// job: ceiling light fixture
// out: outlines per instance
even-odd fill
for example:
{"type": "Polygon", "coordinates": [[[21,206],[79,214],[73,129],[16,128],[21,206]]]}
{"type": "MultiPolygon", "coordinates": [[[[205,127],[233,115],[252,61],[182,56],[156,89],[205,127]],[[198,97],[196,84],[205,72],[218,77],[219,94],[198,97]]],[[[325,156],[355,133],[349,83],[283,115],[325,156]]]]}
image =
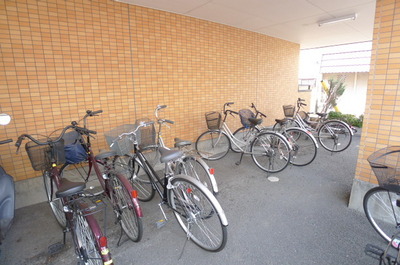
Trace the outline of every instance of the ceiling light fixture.
{"type": "Polygon", "coordinates": [[[329,19],[318,21],[318,24],[321,28],[321,26],[334,23],[341,22],[349,20],[355,20],[357,18],[357,14],[355,12],[354,14],[338,17],[330,19],[329,19]]]}

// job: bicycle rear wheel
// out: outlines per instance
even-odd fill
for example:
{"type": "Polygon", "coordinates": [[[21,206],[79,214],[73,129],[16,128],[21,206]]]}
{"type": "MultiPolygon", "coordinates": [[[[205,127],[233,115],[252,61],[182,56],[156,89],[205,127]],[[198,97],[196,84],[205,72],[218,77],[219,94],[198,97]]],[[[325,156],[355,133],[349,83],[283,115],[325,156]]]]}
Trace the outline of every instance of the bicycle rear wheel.
{"type": "Polygon", "coordinates": [[[138,193],[138,199],[141,201],[149,201],[153,199],[155,192],[150,181],[150,178],[139,161],[133,157],[125,155],[126,156],[116,156],[114,160],[114,168],[116,172],[120,172],[127,177],[131,184],[133,189],[135,189],[138,193]]]}
{"type": "Polygon", "coordinates": [[[276,133],[272,132],[262,132],[255,138],[251,146],[251,155],[253,160],[258,167],[263,170],[270,173],[274,173],[279,172],[286,168],[289,163],[291,159],[291,149],[284,137],[276,133]]]}
{"type": "Polygon", "coordinates": [[[200,247],[208,251],[216,252],[220,251],[225,247],[227,240],[227,227],[228,223],[221,207],[216,199],[209,190],[196,180],[187,176],[181,175],[176,175],[171,181],[172,188],[168,190],[168,200],[170,205],[179,224],[191,240],[200,247]]]}
{"type": "Polygon", "coordinates": [[[378,234],[384,238],[388,242],[391,240],[392,236],[399,232],[400,226],[400,197],[399,193],[393,192],[381,187],[376,187],[371,189],[365,194],[363,202],[364,211],[369,221],[378,234]]]}
{"type": "Polygon", "coordinates": [[[298,128],[290,128],[286,130],[284,135],[292,146],[292,155],[291,164],[298,166],[304,166],[309,164],[315,159],[317,152],[317,145],[311,134],[298,128]]]}
{"type": "MultiPolygon", "coordinates": [[[[260,131],[258,128],[248,128],[242,127],[238,129],[232,134],[241,142],[239,142],[235,141],[244,152],[250,152],[251,143],[260,131]]],[[[231,146],[232,151],[233,151],[238,153],[242,151],[234,144],[236,143],[232,143],[231,146]]]]}
{"type": "Polygon", "coordinates": [[[211,174],[210,169],[204,161],[200,158],[195,157],[190,155],[186,156],[182,159],[182,162],[178,162],[175,172],[176,175],[181,174],[190,176],[195,178],[213,193],[215,196],[218,192],[217,184],[213,174],[211,174]]]}
{"type": "Polygon", "coordinates": [[[207,160],[217,160],[223,158],[228,152],[230,148],[230,141],[227,135],[223,132],[219,130],[212,131],[207,131],[200,135],[196,141],[195,147],[197,151],[201,157],[207,160]]]}
{"type": "Polygon", "coordinates": [[[318,139],[320,143],[323,147],[329,151],[334,152],[339,152],[343,151],[348,148],[351,143],[352,139],[352,134],[351,130],[348,125],[341,121],[332,121],[334,120],[325,122],[319,129],[318,132],[318,139]]]}
{"type": "Polygon", "coordinates": [[[141,240],[143,232],[142,220],[141,219],[138,212],[136,212],[135,207],[132,200],[132,196],[130,192],[133,189],[126,186],[131,184],[126,180],[126,184],[123,179],[121,179],[125,177],[119,174],[111,176],[111,183],[112,191],[110,195],[111,199],[113,203],[114,211],[118,219],[121,223],[122,228],[131,241],[138,242],[141,240]]]}
{"type": "MultiPolygon", "coordinates": [[[[103,262],[100,251],[96,245],[96,239],[86,219],[83,215],[79,214],[74,214],[74,231],[73,235],[74,237],[74,241],[79,257],[84,264],[97,265],[102,265],[103,262]]],[[[94,217],[92,221],[94,223],[94,217]]]]}
{"type": "Polygon", "coordinates": [[[65,213],[63,209],[63,202],[61,198],[56,198],[55,193],[58,191],[57,186],[53,179],[51,179],[50,174],[50,172],[46,171],[45,171],[43,175],[44,186],[47,200],[51,208],[52,212],[58,223],[62,228],[66,228],[66,218],[65,213]]]}

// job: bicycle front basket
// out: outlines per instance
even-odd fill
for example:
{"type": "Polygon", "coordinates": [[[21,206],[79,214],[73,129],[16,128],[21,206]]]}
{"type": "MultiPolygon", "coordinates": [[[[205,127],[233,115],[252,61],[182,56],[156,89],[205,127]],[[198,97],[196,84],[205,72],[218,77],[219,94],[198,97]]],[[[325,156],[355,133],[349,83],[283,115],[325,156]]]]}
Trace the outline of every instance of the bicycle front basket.
{"type": "Polygon", "coordinates": [[[294,117],[295,111],[295,106],[291,105],[283,105],[283,109],[285,117],[290,118],[294,117]]]}
{"type": "Polygon", "coordinates": [[[123,133],[127,133],[131,132],[135,130],[136,126],[132,124],[125,124],[116,127],[109,131],[104,133],[108,146],[112,146],[110,148],[115,151],[116,151],[118,155],[122,155],[129,154],[133,148],[133,144],[129,137],[124,137],[121,139],[119,139],[119,135],[123,133]]]}
{"type": "MultiPolygon", "coordinates": [[[[32,141],[26,143],[25,148],[31,163],[32,167],[35,171],[40,171],[45,169],[50,166],[51,158],[54,158],[57,165],[61,165],[61,164],[65,163],[64,142],[63,138],[52,146],[48,145],[39,145],[32,141]]],[[[50,139],[40,139],[39,142],[46,142],[50,139]]]]}
{"type": "Polygon", "coordinates": [[[242,125],[246,128],[251,128],[249,127],[254,126],[249,120],[249,118],[255,118],[255,115],[251,110],[247,109],[243,109],[239,111],[239,115],[241,120],[242,125]]]}
{"type": "Polygon", "coordinates": [[[221,123],[221,115],[219,112],[213,111],[211,112],[209,112],[205,113],[205,115],[207,126],[209,130],[216,130],[220,129],[221,123]]]}
{"type": "Polygon", "coordinates": [[[400,146],[391,146],[379,150],[371,154],[367,159],[377,179],[380,186],[394,192],[400,192],[400,146]]]}
{"type": "MultiPolygon", "coordinates": [[[[155,146],[156,144],[156,132],[155,128],[154,123],[145,127],[141,127],[138,132],[137,137],[138,144],[140,149],[145,149],[146,147],[155,146]]],[[[148,123],[152,121],[148,118],[142,118],[135,121],[136,126],[137,126],[142,122],[148,123]]]]}

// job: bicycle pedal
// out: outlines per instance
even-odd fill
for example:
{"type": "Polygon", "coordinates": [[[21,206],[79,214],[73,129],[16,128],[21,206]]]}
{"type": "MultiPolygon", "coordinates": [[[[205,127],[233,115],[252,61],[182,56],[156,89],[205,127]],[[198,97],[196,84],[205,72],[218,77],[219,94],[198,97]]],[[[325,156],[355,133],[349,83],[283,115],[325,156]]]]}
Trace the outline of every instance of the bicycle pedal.
{"type": "Polygon", "coordinates": [[[165,226],[168,222],[167,220],[163,219],[162,219],[156,222],[157,229],[158,228],[159,229],[165,226]]]}
{"type": "Polygon", "coordinates": [[[57,254],[61,252],[65,245],[60,242],[56,242],[58,243],[53,244],[48,247],[48,253],[50,256],[53,255],[57,254]]]}

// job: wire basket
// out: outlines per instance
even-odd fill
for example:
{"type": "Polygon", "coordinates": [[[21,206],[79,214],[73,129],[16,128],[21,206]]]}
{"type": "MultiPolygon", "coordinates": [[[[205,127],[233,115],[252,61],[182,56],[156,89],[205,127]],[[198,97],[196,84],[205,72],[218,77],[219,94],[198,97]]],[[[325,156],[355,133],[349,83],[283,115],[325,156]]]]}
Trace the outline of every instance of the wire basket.
{"type": "Polygon", "coordinates": [[[107,143],[110,147],[112,150],[116,151],[118,155],[122,155],[129,154],[133,148],[133,142],[128,138],[130,137],[122,137],[122,139],[119,139],[119,135],[123,134],[121,133],[126,133],[134,131],[137,127],[133,124],[125,124],[116,127],[109,131],[104,133],[107,143]],[[115,142],[113,141],[116,140],[115,142]]]}
{"type": "Polygon", "coordinates": [[[239,115],[241,120],[242,125],[246,128],[250,128],[251,126],[255,126],[249,120],[249,118],[255,118],[255,115],[251,110],[247,109],[243,109],[239,111],[239,115]]]}
{"type": "Polygon", "coordinates": [[[219,112],[211,111],[213,112],[209,112],[205,113],[205,115],[207,126],[209,130],[216,130],[220,129],[222,118],[221,120],[221,115],[219,112]]]}
{"type": "MultiPolygon", "coordinates": [[[[144,149],[148,147],[155,146],[156,144],[156,132],[155,128],[154,123],[145,127],[141,127],[138,132],[137,137],[138,144],[140,149],[144,149]]],[[[152,121],[148,118],[144,118],[136,120],[135,125],[137,126],[142,122],[148,123],[152,121]]]]}
{"type": "Polygon", "coordinates": [[[283,105],[283,109],[285,117],[290,118],[294,117],[295,111],[295,106],[293,105],[283,105]]]}
{"type": "MultiPolygon", "coordinates": [[[[66,163],[65,162],[64,141],[62,138],[60,141],[56,142],[51,145],[48,144],[44,145],[39,145],[32,141],[26,143],[25,148],[30,160],[32,167],[35,171],[41,171],[46,169],[50,167],[53,158],[56,164],[59,165],[66,163]]],[[[37,141],[43,142],[47,142],[50,140],[55,140],[50,138],[51,139],[41,139],[37,141]]]]}
{"type": "Polygon", "coordinates": [[[398,192],[400,191],[400,146],[391,146],[379,150],[371,154],[367,159],[378,181],[378,185],[391,191],[398,192]]]}

